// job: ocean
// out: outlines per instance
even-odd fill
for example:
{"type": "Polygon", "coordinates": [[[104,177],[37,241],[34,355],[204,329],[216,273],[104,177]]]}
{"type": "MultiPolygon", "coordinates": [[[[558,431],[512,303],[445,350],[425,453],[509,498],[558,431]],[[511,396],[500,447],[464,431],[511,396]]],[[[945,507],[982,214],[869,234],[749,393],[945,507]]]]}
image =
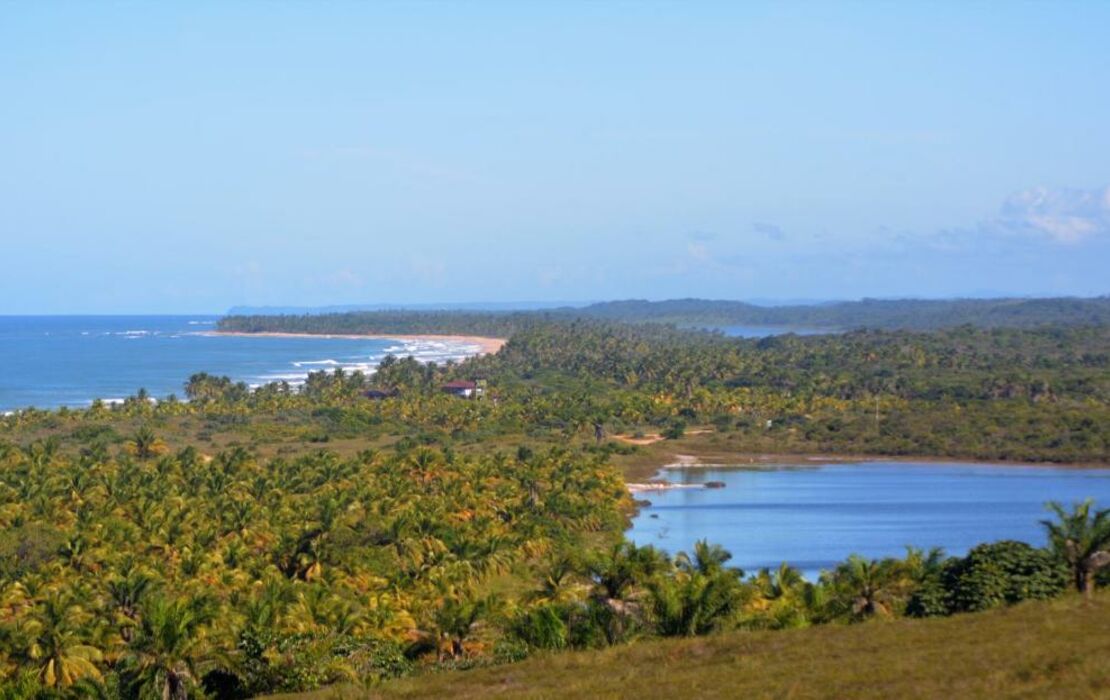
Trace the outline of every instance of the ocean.
{"type": "Polygon", "coordinates": [[[422,361],[456,360],[478,352],[480,348],[465,341],[263,337],[221,336],[212,335],[218,316],[0,316],[0,413],[30,407],[45,408],[89,406],[94,399],[118,401],[144,388],[156,399],[173,394],[183,398],[183,386],[191,374],[202,371],[255,385],[276,381],[302,382],[310,371],[342,369],[370,372],[385,355],[413,356],[422,361]]]}
{"type": "Polygon", "coordinates": [[[665,469],[662,475],[669,481],[689,484],[722,481],[725,489],[690,488],[638,494],[652,503],[635,517],[628,538],[640,545],[652,544],[668,552],[691,551],[694,543],[703,538],[726,547],[734,557],[730,563],[752,573],[763,567],[774,568],[784,561],[800,569],[811,580],[854,552],[869,557],[904,556],[907,544],[922,548],[943,547],[950,555],[961,555],[976,544],[1012,538],[1042,547],[1047,541],[1039,520],[1048,517],[1044,502],[1057,499],[1066,505],[1092,497],[1103,507],[1110,505],[1110,470],[947,463],[871,462],[855,464],[813,463],[777,468],[721,468],[665,469]]]}

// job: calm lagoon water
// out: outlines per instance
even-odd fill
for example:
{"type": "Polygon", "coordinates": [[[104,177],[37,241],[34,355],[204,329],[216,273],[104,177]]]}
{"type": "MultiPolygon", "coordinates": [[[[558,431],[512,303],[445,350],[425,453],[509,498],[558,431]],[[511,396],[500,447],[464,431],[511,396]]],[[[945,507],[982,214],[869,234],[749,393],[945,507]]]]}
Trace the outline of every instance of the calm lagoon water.
{"type": "Polygon", "coordinates": [[[750,338],[761,338],[787,334],[806,335],[836,334],[842,332],[836,329],[820,329],[772,326],[731,325],[727,326],[715,326],[710,328],[731,337],[750,338]]]}
{"type": "Polygon", "coordinates": [[[1068,503],[1089,498],[1110,507],[1110,470],[938,463],[869,462],[858,464],[813,464],[793,467],[749,469],[725,468],[666,469],[662,476],[675,483],[726,482],[724,489],[678,489],[642,495],[653,504],[640,510],[627,537],[639,544],[652,544],[671,553],[690,550],[694,542],[704,538],[724,546],[733,554],[732,564],[751,572],[786,561],[812,578],[854,552],[871,557],[904,554],[906,544],[926,548],[940,545],[950,554],[960,555],[976,544],[1003,539],[1022,540],[1038,546],[1046,542],[1038,521],[1047,517],[1043,504],[1051,499],[1068,503]]]}
{"type": "Polygon", "coordinates": [[[174,393],[182,397],[184,383],[192,373],[203,371],[254,384],[285,380],[297,384],[311,371],[344,369],[370,372],[387,353],[430,361],[456,360],[480,349],[460,342],[327,338],[238,337],[210,335],[218,316],[23,316],[0,318],[0,412],[29,407],[88,406],[94,398],[117,400],[143,388],[158,398],[174,393]]]}

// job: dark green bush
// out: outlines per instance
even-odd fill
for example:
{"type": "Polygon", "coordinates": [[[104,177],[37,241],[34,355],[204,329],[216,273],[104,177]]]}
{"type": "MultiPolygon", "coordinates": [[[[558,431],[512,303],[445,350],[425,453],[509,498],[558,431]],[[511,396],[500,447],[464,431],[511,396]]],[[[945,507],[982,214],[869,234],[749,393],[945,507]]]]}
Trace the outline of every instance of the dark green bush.
{"type": "Polygon", "coordinates": [[[1067,568],[1049,552],[1018,541],[1001,541],[976,546],[965,557],[952,560],[943,576],[948,595],[947,605],[951,612],[963,612],[978,611],[1026,600],[1046,599],[1058,596],[1066,590],[1069,582],[1067,568]]]}

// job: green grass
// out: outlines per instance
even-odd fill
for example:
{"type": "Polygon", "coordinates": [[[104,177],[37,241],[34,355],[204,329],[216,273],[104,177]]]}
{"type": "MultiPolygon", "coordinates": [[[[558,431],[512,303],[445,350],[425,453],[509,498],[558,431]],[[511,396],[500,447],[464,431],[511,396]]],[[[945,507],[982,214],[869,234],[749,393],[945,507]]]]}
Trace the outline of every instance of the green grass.
{"type": "Polygon", "coordinates": [[[827,626],[782,632],[732,633],[685,640],[646,641],[600,651],[545,655],[517,664],[460,672],[444,672],[391,682],[372,690],[333,688],[284,698],[327,700],[331,698],[384,698],[449,697],[455,700],[492,697],[553,698],[735,698],[1093,698],[1110,697],[1110,593],[1103,593],[1088,603],[1073,595],[1057,601],[1029,603],[1006,609],[942,619],[877,622],[852,626],[827,626]]]}

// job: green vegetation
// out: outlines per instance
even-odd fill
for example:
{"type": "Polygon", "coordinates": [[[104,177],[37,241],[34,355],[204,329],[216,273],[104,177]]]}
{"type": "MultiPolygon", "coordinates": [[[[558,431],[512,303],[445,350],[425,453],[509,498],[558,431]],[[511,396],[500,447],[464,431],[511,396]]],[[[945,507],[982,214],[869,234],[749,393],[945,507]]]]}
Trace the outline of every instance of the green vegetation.
{"type": "Polygon", "coordinates": [[[983,328],[1030,328],[1048,326],[1085,326],[1110,324],[1110,297],[1091,298],[907,300],[864,299],[860,301],[769,307],[734,301],[687,299],[654,302],[635,300],[596,303],[584,307],[529,311],[366,311],[296,315],[233,315],[220,320],[220,330],[246,332],[273,331],[317,333],[449,333],[506,336],[544,323],[586,321],[671,324],[683,327],[755,326],[785,328],[846,330],[859,328],[928,330],[970,325],[983,328]]]}
{"type": "Polygon", "coordinates": [[[362,453],[348,460],[326,452],[262,461],[241,448],[209,457],[190,447],[157,457],[146,429],[112,453],[65,454],[49,442],[0,450],[0,524],[6,532],[0,552],[0,652],[5,674],[24,683],[29,673],[45,688],[69,688],[81,680],[100,682],[123,696],[187,697],[203,684],[213,693],[231,681],[231,689],[250,693],[307,688],[352,677],[390,676],[408,667],[402,648],[417,657],[426,649],[452,661],[483,648],[467,646],[478,622],[514,599],[497,595],[498,577],[527,582],[536,566],[555,552],[579,550],[590,541],[620,538],[628,497],[618,475],[600,460],[556,450],[535,453],[525,462],[499,455],[474,457],[426,447],[362,453]]]}
{"type": "Polygon", "coordinates": [[[242,333],[271,332],[326,334],[431,334],[446,333],[505,337],[525,328],[542,323],[553,316],[543,312],[498,312],[432,311],[416,313],[404,311],[374,311],[276,316],[227,316],[218,321],[218,331],[242,333]]]}
{"type": "MultiPolygon", "coordinates": [[[[1087,504],[1055,508],[1048,550],[1014,542],[987,543],[958,558],[914,550],[897,559],[851,558],[811,583],[790,567],[744,573],[728,566],[729,554],[707,542],[674,557],[623,541],[621,534],[634,507],[619,467],[651,453],[616,437],[661,432],[674,445],[700,440],[721,451],[923,454],[1056,461],[1110,462],[1110,327],[852,332],[838,335],[740,340],[659,325],[534,319],[516,328],[500,353],[440,367],[389,357],[376,374],[316,373],[299,390],[281,382],[253,390],[224,378],[197,373],[184,385],[187,400],[152,401],[141,391],[119,406],[18,412],[0,420],[0,698],[107,696],[134,698],[236,697],[504,664],[536,656],[535,668],[567,668],[554,651],[615,648],[643,638],[708,636],[708,649],[735,635],[820,626],[814,640],[847,633],[826,630],[881,619],[942,617],[1062,596],[1070,588],[1087,593],[1106,578],[1110,514],[1087,504]],[[439,390],[450,379],[483,379],[486,391],[480,400],[461,400],[439,390]]],[[[1094,682],[1081,663],[1075,682],[1094,682]]],[[[905,629],[941,629],[932,621],[905,629]]]]}
{"type": "Polygon", "coordinates": [[[870,299],[820,304],[767,307],[738,302],[688,299],[653,302],[635,300],[598,303],[579,311],[583,317],[613,321],[670,323],[681,326],[761,326],[816,329],[827,328],[939,329],[960,326],[1027,328],[1049,325],[1102,325],[1110,323],[1110,296],[1086,299],[1072,298],[1038,299],[969,299],[935,300],[905,299],[890,300],[870,299]]]}
{"type": "Polygon", "coordinates": [[[780,632],[732,632],[691,639],[650,641],[598,651],[540,655],[518,664],[479,669],[463,674],[436,674],[390,682],[370,691],[352,686],[287,697],[291,700],[327,700],[335,698],[406,698],[449,697],[463,700],[492,697],[521,698],[579,697],[584,698],[810,698],[1095,698],[1110,695],[1110,598],[1102,593],[1086,604],[1074,596],[1049,602],[1034,602],[986,613],[931,620],[900,620],[884,623],[846,626],[834,625],[780,632]]]}
{"type": "MultiPolygon", "coordinates": [[[[1026,330],[958,328],[937,332],[863,331],[834,335],[743,340],[658,326],[619,325],[591,322],[542,322],[515,333],[501,353],[438,369],[407,361],[394,362],[374,377],[373,383],[402,393],[390,406],[403,406],[434,391],[437,382],[450,378],[486,378],[500,402],[443,409],[468,415],[451,421],[459,433],[549,436],[554,432],[573,433],[586,424],[603,424],[606,433],[665,432],[678,436],[677,424],[713,426],[726,450],[748,452],[922,455],[1022,461],[1107,462],[1110,450],[1110,326],[1026,330]]],[[[319,378],[308,388],[316,394],[355,394],[372,383],[363,378],[319,378]]],[[[243,398],[245,387],[213,387],[223,401],[255,407],[263,396],[270,402],[277,390],[243,398]]],[[[341,406],[333,414],[360,421],[388,409],[341,406]]],[[[408,426],[430,414],[417,407],[403,412],[408,426]]],[[[422,429],[436,430],[444,421],[423,421],[422,429]]]]}
{"type": "Polygon", "coordinates": [[[957,559],[911,549],[903,559],[849,559],[811,584],[786,565],[749,576],[727,565],[729,553],[705,542],[675,557],[619,540],[628,499],[618,476],[600,457],[555,450],[478,458],[425,447],[363,452],[350,460],[325,452],[262,462],[243,449],[208,457],[189,447],[157,457],[134,446],[158,442],[144,430],[113,454],[66,456],[49,441],[2,452],[0,519],[7,534],[0,549],[0,635],[6,697],[77,697],[91,692],[126,697],[230,697],[306,689],[352,680],[371,682],[412,673],[493,665],[569,648],[601,649],[648,637],[691,637],[732,630],[777,630],[909,616],[939,616],[1061,596],[1072,582],[1088,595],[1092,576],[1069,576],[1069,566],[1086,573],[1110,552],[1101,536],[1110,511],[1094,511],[1087,502],[1046,522],[1055,548],[1041,551],[1016,541],[984,545],[957,559]]]}

